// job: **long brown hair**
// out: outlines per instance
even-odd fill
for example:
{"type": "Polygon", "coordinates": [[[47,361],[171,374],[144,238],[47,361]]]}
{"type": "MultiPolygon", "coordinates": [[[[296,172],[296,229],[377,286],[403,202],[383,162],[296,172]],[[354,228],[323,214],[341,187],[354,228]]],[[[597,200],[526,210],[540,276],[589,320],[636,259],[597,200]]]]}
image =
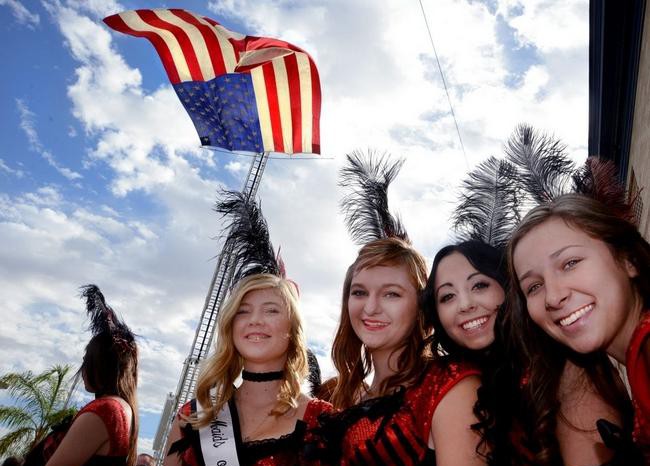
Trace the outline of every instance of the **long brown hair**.
{"type": "Polygon", "coordinates": [[[97,397],[106,396],[117,396],[125,400],[132,409],[132,419],[129,437],[129,449],[127,457],[127,466],[135,466],[137,454],[137,443],[139,424],[137,397],[138,367],[138,350],[135,342],[128,342],[122,339],[116,339],[106,331],[94,336],[87,345],[81,369],[87,383],[97,397]]]}
{"type": "MultiPolygon", "coordinates": [[[[396,238],[386,238],[370,242],[362,247],[355,262],[348,268],[343,287],[340,321],[332,347],[332,359],[339,374],[332,394],[331,401],[335,407],[343,409],[353,405],[357,402],[365,386],[364,381],[372,370],[372,360],[370,352],[364,346],[352,327],[348,309],[348,301],[353,275],[364,269],[377,266],[407,266],[410,280],[419,294],[426,287],[427,271],[424,258],[406,241],[396,238]]],[[[429,332],[423,311],[418,310],[416,322],[411,333],[404,342],[403,350],[398,359],[399,372],[385,379],[379,387],[379,396],[390,392],[399,386],[412,383],[421,375],[428,359],[428,354],[423,343],[429,332]]]]}
{"type": "Polygon", "coordinates": [[[300,385],[307,375],[308,369],[306,344],[298,304],[298,293],[295,283],[272,274],[256,274],[242,279],[223,306],[218,318],[218,337],[215,344],[215,352],[206,360],[197,380],[196,398],[204,410],[189,421],[198,428],[209,424],[221,409],[234,395],[235,389],[233,384],[243,369],[244,361],[242,357],[237,351],[233,342],[233,321],[242,301],[247,293],[255,290],[268,289],[275,289],[285,303],[291,325],[289,342],[282,383],[279,390],[277,403],[271,412],[275,415],[280,415],[297,406],[300,393],[300,385]],[[214,388],[214,399],[210,394],[214,388]]]}
{"type": "Polygon", "coordinates": [[[637,269],[639,275],[631,280],[636,292],[646,308],[650,302],[650,247],[633,224],[613,213],[606,205],[587,196],[576,194],[565,194],[548,203],[540,205],[531,210],[514,231],[507,248],[508,268],[510,280],[505,318],[505,323],[514,339],[513,343],[520,351],[525,360],[529,361],[528,382],[524,388],[529,401],[528,435],[535,445],[537,458],[541,464],[552,464],[558,458],[559,452],[555,431],[560,405],[558,394],[560,377],[568,359],[584,369],[586,375],[603,400],[619,412],[625,425],[631,424],[632,410],[628,395],[604,350],[585,355],[579,355],[553,339],[534,323],[528,314],[525,296],[519,286],[513,260],[514,251],[518,244],[531,230],[553,218],[560,218],[569,226],[580,230],[607,245],[617,261],[629,260],[637,269]]]}

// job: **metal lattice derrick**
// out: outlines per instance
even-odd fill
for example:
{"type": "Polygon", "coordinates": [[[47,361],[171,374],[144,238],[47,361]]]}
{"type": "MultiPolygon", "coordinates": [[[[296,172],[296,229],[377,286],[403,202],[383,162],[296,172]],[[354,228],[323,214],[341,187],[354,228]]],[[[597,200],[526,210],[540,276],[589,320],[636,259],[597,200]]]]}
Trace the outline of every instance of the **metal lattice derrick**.
{"type": "MultiPolygon", "coordinates": [[[[194,396],[200,365],[209,352],[215,335],[216,321],[220,307],[229,289],[236,264],[232,263],[231,251],[222,248],[213,276],[189,355],[185,360],[175,395],[170,394],[167,398],[153,445],[157,465],[162,465],[169,435],[175,414],[181,406],[194,396]]],[[[255,198],[268,158],[267,152],[254,156],[242,192],[246,194],[248,199],[255,198]]]]}

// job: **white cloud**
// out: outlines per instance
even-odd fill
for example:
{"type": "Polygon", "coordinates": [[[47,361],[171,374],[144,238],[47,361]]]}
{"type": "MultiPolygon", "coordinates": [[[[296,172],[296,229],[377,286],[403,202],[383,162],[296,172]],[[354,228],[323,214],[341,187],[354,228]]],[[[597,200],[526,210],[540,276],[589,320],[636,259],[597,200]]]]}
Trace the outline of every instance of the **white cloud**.
{"type": "MultiPolygon", "coordinates": [[[[119,52],[140,39],[113,34],[96,19],[119,4],[45,3],[75,63],[67,91],[72,112],[90,144],[85,166],[103,172],[114,198],[100,201],[75,197],[49,183],[19,195],[0,194],[0,243],[13,246],[0,250],[0,289],[5,289],[3,315],[9,316],[0,328],[1,368],[44,367],[54,361],[78,362],[86,338],[82,305],[76,297],[78,285],[92,281],[101,286],[109,300],[141,337],[141,382],[139,394],[144,413],[160,411],[167,392],[175,389],[183,359],[188,353],[220,247],[212,239],[222,226],[211,209],[217,189],[225,184],[239,189],[251,159],[228,157],[199,148],[196,132],[169,84],[147,90],[137,63],[128,63],[119,52]],[[141,196],[152,208],[143,213],[133,206],[141,196]]],[[[327,357],[339,314],[342,276],[358,250],[347,237],[337,204],[342,194],[335,181],[345,152],[370,146],[408,159],[390,192],[391,207],[400,213],[416,247],[430,259],[441,245],[451,240],[448,218],[456,200],[456,189],[467,168],[461,152],[419,5],[400,0],[303,2],[242,0],[209,3],[217,21],[227,16],[247,24],[245,33],[282,38],[303,47],[315,57],[324,90],[321,132],[324,160],[269,160],[259,192],[275,246],[281,246],[289,276],[299,282],[308,340],[320,350],[325,375],[333,372],[327,357]]],[[[502,2],[494,13],[480,3],[439,0],[424,3],[460,125],[470,166],[501,150],[501,144],[520,120],[529,122],[564,139],[578,159],[586,153],[587,115],[587,37],[574,38],[569,26],[585,35],[588,13],[585,2],[568,7],[558,0],[545,9],[537,2],[518,13],[516,2],[502,2]],[[539,56],[521,71],[516,84],[506,82],[512,73],[505,48],[497,33],[497,15],[502,15],[516,31],[518,41],[539,51],[539,56]],[[560,8],[571,18],[554,24],[550,10],[560,8]],[[547,36],[564,36],[565,42],[554,45],[547,36]]],[[[46,153],[35,130],[34,117],[24,102],[24,131],[35,150],[46,153]]]]}
{"type": "Polygon", "coordinates": [[[230,161],[232,162],[228,162],[225,166],[225,169],[235,174],[242,174],[248,171],[248,167],[244,166],[246,165],[240,161],[230,161]]]}
{"type": "Polygon", "coordinates": [[[557,2],[546,0],[500,0],[499,10],[505,17],[513,28],[517,30],[519,41],[523,44],[532,44],[543,52],[554,52],[587,47],[589,38],[589,22],[585,20],[585,11],[588,11],[588,0],[569,0],[561,2],[557,2]]]}
{"type": "Polygon", "coordinates": [[[24,170],[18,169],[14,169],[8,166],[4,160],[0,158],[0,171],[3,171],[18,178],[22,178],[25,174],[24,170]]]}
{"type": "Polygon", "coordinates": [[[61,165],[51,153],[49,150],[45,149],[40,141],[38,134],[35,128],[35,115],[28,107],[26,103],[21,99],[16,99],[16,105],[19,112],[20,122],[20,127],[25,133],[29,141],[31,150],[40,154],[43,159],[58,172],[68,180],[73,181],[82,178],[81,174],[61,165]]]}
{"type": "Polygon", "coordinates": [[[126,9],[120,3],[113,0],[66,0],[65,5],[72,9],[88,13],[97,19],[101,19],[111,14],[114,14],[122,11],[126,9]]]}
{"type": "Polygon", "coordinates": [[[30,12],[19,0],[0,0],[0,6],[4,5],[10,8],[14,17],[18,23],[23,24],[31,28],[40,25],[40,17],[38,14],[30,12]]]}

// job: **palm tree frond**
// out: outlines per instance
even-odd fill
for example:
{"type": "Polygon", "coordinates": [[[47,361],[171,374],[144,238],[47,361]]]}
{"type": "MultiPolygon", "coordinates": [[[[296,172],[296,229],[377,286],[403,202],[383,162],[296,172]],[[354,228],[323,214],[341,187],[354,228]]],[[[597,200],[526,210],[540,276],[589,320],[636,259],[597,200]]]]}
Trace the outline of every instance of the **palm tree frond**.
{"type": "Polygon", "coordinates": [[[33,428],[34,426],[33,420],[31,416],[18,406],[0,406],[0,424],[2,424],[8,428],[33,428]]]}
{"type": "Polygon", "coordinates": [[[37,432],[47,433],[52,426],[60,422],[61,418],[70,413],[71,409],[62,409],[65,397],[66,375],[70,370],[70,366],[55,366],[35,376],[30,370],[22,373],[9,373],[0,377],[0,382],[14,400],[15,404],[11,406],[0,406],[0,426],[12,430],[0,439],[0,455],[18,453],[22,455],[35,439],[39,440],[37,432]]]}
{"type": "Polygon", "coordinates": [[[28,428],[21,428],[8,433],[0,438],[0,455],[7,456],[13,456],[11,455],[21,456],[25,454],[32,442],[31,442],[33,435],[33,430],[28,428]]]}

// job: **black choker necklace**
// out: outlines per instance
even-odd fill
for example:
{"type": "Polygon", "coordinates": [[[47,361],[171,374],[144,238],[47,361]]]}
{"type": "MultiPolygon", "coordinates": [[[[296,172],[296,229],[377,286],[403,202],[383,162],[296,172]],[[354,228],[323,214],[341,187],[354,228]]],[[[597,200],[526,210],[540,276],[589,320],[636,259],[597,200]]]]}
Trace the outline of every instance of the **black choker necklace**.
{"type": "Polygon", "coordinates": [[[277,380],[281,380],[283,377],[283,371],[261,372],[250,372],[246,370],[243,370],[242,375],[242,379],[247,381],[260,382],[264,382],[277,380]]]}

